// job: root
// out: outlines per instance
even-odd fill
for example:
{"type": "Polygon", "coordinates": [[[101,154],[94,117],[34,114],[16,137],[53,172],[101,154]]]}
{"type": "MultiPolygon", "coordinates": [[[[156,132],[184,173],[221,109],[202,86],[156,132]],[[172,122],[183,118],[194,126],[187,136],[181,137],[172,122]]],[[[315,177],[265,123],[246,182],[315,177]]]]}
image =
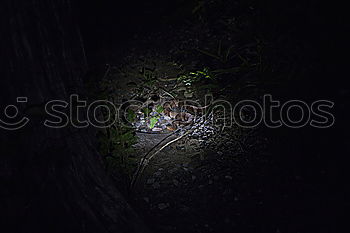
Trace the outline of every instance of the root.
{"type": "Polygon", "coordinates": [[[177,132],[179,131],[177,130],[163,139],[148,151],[144,156],[140,162],[139,166],[134,175],[130,185],[130,190],[133,189],[133,188],[136,183],[138,178],[142,173],[146,167],[149,163],[150,160],[164,149],[170,145],[183,138],[189,134],[192,130],[190,130],[174,139],[168,142],[152,154],[151,156],[147,157],[152,151],[160,145],[171,136],[177,132]]]}

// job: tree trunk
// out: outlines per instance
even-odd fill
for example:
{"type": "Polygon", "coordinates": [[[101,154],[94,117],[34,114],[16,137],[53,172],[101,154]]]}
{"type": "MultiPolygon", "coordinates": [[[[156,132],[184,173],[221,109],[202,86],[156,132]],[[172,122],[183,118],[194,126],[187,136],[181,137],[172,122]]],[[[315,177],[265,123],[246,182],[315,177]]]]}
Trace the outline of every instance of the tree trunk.
{"type": "MultiPolygon", "coordinates": [[[[94,149],[94,129],[75,129],[68,127],[61,129],[51,129],[44,126],[41,114],[30,117],[30,123],[20,130],[10,131],[0,128],[1,152],[0,163],[1,201],[0,206],[2,226],[0,232],[99,232],[146,232],[145,227],[120,194],[113,186],[104,172],[98,152],[94,149]]],[[[5,107],[10,104],[15,104],[21,110],[37,106],[42,107],[45,102],[55,99],[67,100],[70,94],[84,94],[81,78],[87,68],[83,45],[78,29],[74,23],[69,0],[5,0],[0,2],[1,26],[0,31],[1,61],[1,74],[0,111],[4,112],[5,107]],[[16,103],[16,98],[20,96],[28,97],[28,103],[16,103]]],[[[4,119],[4,113],[0,117],[4,119]]]]}

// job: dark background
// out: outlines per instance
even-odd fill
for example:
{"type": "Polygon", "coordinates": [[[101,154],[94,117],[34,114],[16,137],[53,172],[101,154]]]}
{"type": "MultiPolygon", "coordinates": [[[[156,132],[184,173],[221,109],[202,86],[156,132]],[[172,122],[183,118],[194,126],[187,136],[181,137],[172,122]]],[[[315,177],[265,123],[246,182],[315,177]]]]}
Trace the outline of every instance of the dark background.
{"type": "MultiPolygon", "coordinates": [[[[306,232],[340,232],[343,211],[349,209],[349,203],[346,199],[348,182],[346,174],[349,151],[349,136],[346,131],[348,118],[347,103],[349,99],[349,86],[345,83],[348,78],[346,74],[348,59],[343,57],[348,46],[345,36],[349,30],[345,17],[346,13],[345,7],[332,2],[324,3],[317,1],[271,1],[248,1],[239,3],[243,10],[245,5],[254,4],[258,10],[258,17],[254,19],[256,29],[272,41],[281,35],[287,37],[302,48],[303,53],[299,54],[299,64],[310,67],[306,73],[291,83],[288,89],[279,94],[284,98],[327,99],[335,102],[335,110],[336,124],[330,129],[322,130],[307,128],[299,130],[281,129],[270,133],[282,136],[281,142],[274,150],[274,168],[264,181],[264,185],[280,185],[282,190],[291,194],[289,199],[284,201],[278,193],[271,193],[271,198],[276,198],[271,207],[285,210],[283,218],[277,220],[286,224],[305,226],[306,232]],[[297,182],[288,178],[296,174],[304,178],[297,182]]],[[[60,196],[58,201],[54,198],[58,189],[55,185],[47,190],[47,195],[40,194],[40,198],[44,199],[43,204],[28,209],[23,207],[27,205],[27,201],[39,195],[42,177],[55,172],[45,169],[53,164],[64,164],[72,151],[61,149],[67,146],[63,142],[61,146],[40,153],[53,153],[58,157],[62,154],[68,155],[62,159],[51,161],[39,159],[32,163],[31,149],[36,142],[35,137],[44,133],[36,130],[25,132],[19,136],[11,134],[1,135],[2,145],[1,157],[12,156],[10,160],[6,159],[2,170],[10,169],[14,174],[3,173],[3,199],[2,218],[5,222],[0,232],[46,232],[53,225],[58,232],[74,230],[76,232],[97,232],[101,229],[93,224],[85,231],[79,228],[78,217],[72,218],[66,216],[71,213],[60,207],[62,203],[73,206],[80,196],[60,196]],[[49,211],[55,208],[55,214],[49,211]],[[14,197],[13,193],[21,195],[14,197]]],[[[179,27],[191,19],[180,13],[190,1],[114,1],[110,0],[88,1],[72,1],[72,23],[76,22],[80,29],[85,48],[88,65],[87,70],[97,69],[113,58],[117,57],[122,49],[133,39],[135,34],[145,36],[153,32],[167,33],[168,26],[179,27]]],[[[1,89],[2,106],[8,104],[8,100],[22,92],[40,81],[27,73],[16,73],[13,77],[4,71],[1,89]]],[[[6,50],[7,44],[6,36],[11,36],[12,31],[7,26],[5,18],[16,14],[16,10],[11,12],[2,7],[2,49],[1,60],[4,67],[8,67],[13,53],[6,50]]],[[[51,97],[60,97],[60,92],[56,93],[54,84],[62,82],[67,86],[71,84],[70,79],[62,80],[54,78],[49,87],[41,94],[47,99],[51,97]]],[[[66,182],[65,177],[70,177],[71,173],[62,170],[58,174],[59,180],[66,182]]],[[[128,232],[128,228],[116,227],[114,232],[128,232]]],[[[36,92],[34,88],[26,93],[36,98],[36,92]]],[[[25,6],[28,2],[14,1],[21,6],[25,6]]],[[[72,186],[79,184],[73,182],[67,189],[72,186]]],[[[235,13],[239,14],[240,9],[236,9],[235,13]]],[[[128,221],[133,225],[132,217],[128,221]]],[[[32,2],[41,5],[40,1],[32,2]]],[[[75,216],[80,216],[78,210],[75,216]]],[[[123,213],[117,216],[123,218],[123,213]]],[[[37,66],[40,62],[31,65],[37,66]]],[[[225,2],[230,5],[230,1],[225,2]]],[[[37,152],[32,153],[37,156],[37,152]]]]}

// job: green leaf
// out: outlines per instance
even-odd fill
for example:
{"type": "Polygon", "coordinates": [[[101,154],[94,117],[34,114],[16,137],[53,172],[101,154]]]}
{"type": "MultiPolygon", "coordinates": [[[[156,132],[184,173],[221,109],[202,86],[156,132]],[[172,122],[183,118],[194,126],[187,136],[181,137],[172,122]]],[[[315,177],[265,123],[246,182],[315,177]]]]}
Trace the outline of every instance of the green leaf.
{"type": "Polygon", "coordinates": [[[143,108],[142,111],[147,118],[150,114],[151,112],[151,110],[150,109],[146,107],[147,108],[143,108]]]}
{"type": "Polygon", "coordinates": [[[164,109],[163,106],[159,105],[156,107],[156,112],[161,113],[165,110],[164,109]]]}
{"type": "Polygon", "coordinates": [[[128,109],[127,116],[128,123],[129,122],[134,122],[136,118],[136,116],[135,112],[130,109],[128,109]]]}
{"type": "Polygon", "coordinates": [[[158,118],[156,117],[152,117],[150,120],[150,127],[149,125],[150,129],[154,128],[155,124],[158,122],[158,118]]]}

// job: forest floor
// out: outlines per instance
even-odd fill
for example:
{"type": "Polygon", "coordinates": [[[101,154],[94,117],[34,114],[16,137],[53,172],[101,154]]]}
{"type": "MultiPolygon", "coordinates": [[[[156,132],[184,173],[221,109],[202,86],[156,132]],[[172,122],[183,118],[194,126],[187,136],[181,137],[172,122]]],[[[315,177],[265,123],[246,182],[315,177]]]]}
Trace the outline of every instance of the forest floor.
{"type": "MultiPolygon", "coordinates": [[[[260,230],[265,224],[260,216],[265,211],[262,191],[257,183],[250,183],[249,179],[257,179],[269,163],[268,140],[259,127],[244,129],[235,125],[224,127],[224,123],[214,120],[223,116],[223,111],[218,110],[210,119],[200,122],[194,122],[188,127],[181,128],[179,132],[143,132],[135,127],[137,141],[132,147],[133,151],[126,158],[132,158],[141,169],[130,190],[125,191],[129,201],[155,232],[231,232],[235,229],[248,232],[260,230]],[[247,212],[252,219],[247,220],[247,212]],[[142,160],[151,156],[152,159],[142,160]],[[190,135],[183,135],[190,131],[190,135]]],[[[256,41],[246,45],[235,45],[240,53],[248,59],[250,64],[245,64],[245,59],[230,51],[226,46],[227,63],[223,64],[215,58],[197,51],[195,55],[192,47],[189,52],[167,49],[172,56],[159,54],[162,48],[155,47],[151,50],[130,53],[121,66],[109,65],[102,85],[109,99],[119,105],[128,100],[137,100],[145,103],[154,96],[169,100],[169,94],[176,99],[196,101],[204,106],[204,95],[210,95],[213,99],[225,100],[233,104],[246,97],[258,99],[261,91],[255,81],[259,75],[260,64],[255,64],[258,55],[256,50],[259,45],[256,41]],[[170,81],[158,80],[159,77],[164,79],[178,77],[192,72],[201,71],[209,65],[217,69],[226,69],[226,73],[215,75],[215,80],[205,80],[192,83],[190,97],[184,96],[179,79],[170,81]]],[[[118,187],[131,184],[135,178],[135,169],[137,165],[133,165],[131,174],[126,182],[117,182],[118,187]]],[[[176,41],[176,48],[189,46],[187,37],[176,41]]],[[[278,232],[278,227],[269,225],[271,232],[278,232]]],[[[114,178],[121,175],[114,172],[114,178]]],[[[220,40],[216,39],[215,48],[220,40]]]]}
{"type": "MultiPolygon", "coordinates": [[[[244,182],[247,178],[248,162],[261,156],[264,150],[259,150],[259,140],[252,135],[249,139],[256,142],[248,145],[251,149],[243,150],[229,133],[234,130],[230,129],[216,136],[211,142],[216,146],[210,145],[199,148],[185,146],[186,140],[178,141],[165,149],[149,162],[134,190],[133,197],[134,205],[138,207],[152,227],[159,232],[228,232],[234,229],[241,228],[246,224],[239,215],[244,215],[246,211],[255,211],[260,212],[263,203],[259,189],[253,193],[245,187],[244,182]],[[247,204],[253,209],[247,209],[247,204]],[[253,150],[257,150],[254,154],[253,150]]],[[[141,145],[140,151],[144,153],[163,138],[158,136],[140,135],[140,141],[147,141],[147,146],[141,145]]],[[[254,222],[249,228],[257,227],[254,222]]],[[[192,143],[196,139],[190,139],[192,143]]]]}
{"type": "MultiPolygon", "coordinates": [[[[194,122],[189,126],[174,132],[164,130],[160,133],[152,132],[151,117],[139,107],[133,113],[123,110],[130,127],[125,132],[123,126],[112,127],[102,141],[107,149],[102,154],[106,160],[106,167],[115,181],[118,188],[154,232],[187,232],[191,233],[200,232],[312,232],[322,228],[322,224],[314,225],[318,220],[316,210],[320,199],[311,197],[320,195],[318,187],[302,181],[311,174],[310,165],[315,161],[307,160],[299,153],[306,141],[301,137],[284,130],[276,130],[272,133],[264,127],[245,129],[234,124],[230,128],[215,120],[223,116],[222,111],[205,122],[194,122]],[[125,145],[129,148],[109,148],[112,143],[125,145]],[[140,126],[149,125],[149,131],[141,130],[140,126]],[[168,145],[173,139],[179,139],[168,145]],[[118,133],[112,137],[114,130],[118,133]],[[295,143],[290,144],[291,137],[295,143]],[[141,118],[134,115],[141,114],[141,118]]],[[[191,25],[153,34],[147,37],[135,36],[135,40],[124,47],[123,53],[110,51],[111,62],[107,66],[100,84],[98,96],[109,100],[119,106],[130,100],[145,103],[151,99],[156,106],[161,99],[169,100],[169,96],[176,100],[190,100],[205,106],[205,95],[212,96],[214,100],[225,100],[233,105],[244,99],[261,100],[264,93],[284,93],[288,88],[288,82],[304,69],[295,62],[295,58],[300,53],[299,48],[287,39],[283,39],[283,47],[277,48],[254,32],[249,17],[236,18],[222,18],[209,25],[191,25]],[[192,81],[189,88],[181,86],[189,77],[192,81]]],[[[325,172],[320,168],[316,168],[310,182],[317,181],[316,175],[325,172]]],[[[251,112],[247,111],[245,116],[250,118],[251,112]]],[[[153,105],[149,111],[155,111],[153,105]]],[[[164,117],[163,111],[158,117],[164,117]]]]}

